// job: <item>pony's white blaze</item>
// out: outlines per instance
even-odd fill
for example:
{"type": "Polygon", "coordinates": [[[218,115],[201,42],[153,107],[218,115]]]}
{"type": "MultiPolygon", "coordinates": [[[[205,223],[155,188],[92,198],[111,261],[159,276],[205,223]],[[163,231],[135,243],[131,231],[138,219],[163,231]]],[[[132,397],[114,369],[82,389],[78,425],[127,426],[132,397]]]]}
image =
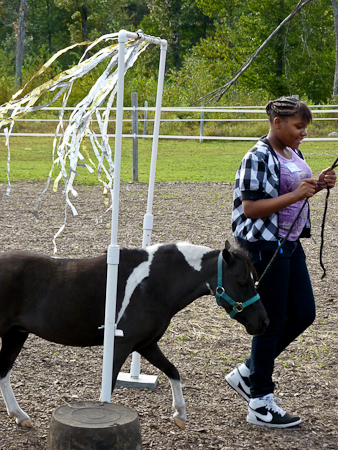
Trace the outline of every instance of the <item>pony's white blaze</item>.
{"type": "Polygon", "coordinates": [[[125,293],[121,308],[118,314],[116,323],[118,324],[130,302],[130,300],[136,288],[149,274],[150,268],[154,255],[158,249],[161,244],[155,244],[157,245],[150,246],[145,249],[148,253],[148,260],[143,262],[136,267],[131,274],[127,280],[126,284],[125,293]]]}
{"type": "Polygon", "coordinates": [[[17,424],[23,424],[26,426],[31,426],[30,418],[19,406],[15,398],[10,382],[10,377],[11,371],[9,371],[5,377],[0,380],[0,387],[5,403],[7,410],[8,415],[11,417],[15,417],[17,424]]]}
{"type": "Polygon", "coordinates": [[[180,242],[176,244],[178,249],[184,256],[188,264],[193,268],[198,271],[200,271],[202,267],[202,259],[203,255],[213,250],[211,248],[203,246],[199,246],[186,242],[180,242]]]}

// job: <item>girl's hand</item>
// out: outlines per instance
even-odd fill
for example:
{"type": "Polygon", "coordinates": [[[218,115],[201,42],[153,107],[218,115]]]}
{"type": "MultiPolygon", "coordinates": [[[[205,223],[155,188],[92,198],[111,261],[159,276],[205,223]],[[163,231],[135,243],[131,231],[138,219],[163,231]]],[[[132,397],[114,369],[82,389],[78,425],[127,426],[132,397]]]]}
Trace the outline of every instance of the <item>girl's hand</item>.
{"type": "Polygon", "coordinates": [[[318,185],[316,190],[317,192],[323,189],[328,188],[332,188],[335,186],[336,178],[336,174],[334,170],[333,171],[331,167],[327,167],[329,168],[323,170],[320,175],[318,179],[319,184],[320,183],[326,183],[318,185]]]}
{"type": "Polygon", "coordinates": [[[297,199],[296,201],[303,200],[303,199],[312,197],[317,191],[317,181],[313,179],[309,178],[307,179],[303,179],[298,186],[294,193],[297,199]]]}

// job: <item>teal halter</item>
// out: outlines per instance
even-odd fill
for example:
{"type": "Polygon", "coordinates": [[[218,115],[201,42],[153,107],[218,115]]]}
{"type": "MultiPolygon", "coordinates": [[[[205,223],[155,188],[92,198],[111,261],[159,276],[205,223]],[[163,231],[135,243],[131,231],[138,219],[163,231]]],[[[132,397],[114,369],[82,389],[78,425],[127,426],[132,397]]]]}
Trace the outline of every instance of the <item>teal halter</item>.
{"type": "Polygon", "coordinates": [[[234,308],[230,314],[230,318],[234,318],[236,314],[242,312],[244,308],[252,304],[260,299],[259,293],[253,297],[242,303],[240,302],[236,302],[226,293],[224,288],[222,285],[222,269],[223,257],[221,251],[218,258],[218,276],[216,292],[215,296],[218,305],[220,306],[220,300],[221,298],[227,301],[234,308]]]}

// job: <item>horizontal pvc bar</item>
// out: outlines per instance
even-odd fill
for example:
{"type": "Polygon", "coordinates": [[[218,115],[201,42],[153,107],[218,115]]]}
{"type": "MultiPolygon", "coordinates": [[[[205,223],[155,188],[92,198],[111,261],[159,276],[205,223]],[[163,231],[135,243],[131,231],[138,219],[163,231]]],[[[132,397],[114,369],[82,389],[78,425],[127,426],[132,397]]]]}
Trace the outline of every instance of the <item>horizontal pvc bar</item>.
{"type": "Polygon", "coordinates": [[[120,30],[119,35],[119,39],[124,39],[124,35],[126,38],[135,39],[141,39],[149,43],[157,45],[160,45],[166,48],[167,46],[167,42],[165,39],[161,39],[161,38],[148,35],[145,34],[140,30],[136,32],[131,32],[124,30],[120,30]]]}

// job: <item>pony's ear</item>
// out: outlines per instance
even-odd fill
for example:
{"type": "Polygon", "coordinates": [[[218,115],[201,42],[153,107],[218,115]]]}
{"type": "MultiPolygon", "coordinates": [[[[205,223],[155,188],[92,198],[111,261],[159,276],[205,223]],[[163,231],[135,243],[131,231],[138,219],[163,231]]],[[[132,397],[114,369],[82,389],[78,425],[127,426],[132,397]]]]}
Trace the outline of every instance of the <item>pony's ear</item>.
{"type": "Polygon", "coordinates": [[[225,243],[225,247],[222,253],[223,258],[228,265],[231,261],[233,257],[230,252],[230,248],[231,248],[230,244],[227,240],[225,243]]]}

